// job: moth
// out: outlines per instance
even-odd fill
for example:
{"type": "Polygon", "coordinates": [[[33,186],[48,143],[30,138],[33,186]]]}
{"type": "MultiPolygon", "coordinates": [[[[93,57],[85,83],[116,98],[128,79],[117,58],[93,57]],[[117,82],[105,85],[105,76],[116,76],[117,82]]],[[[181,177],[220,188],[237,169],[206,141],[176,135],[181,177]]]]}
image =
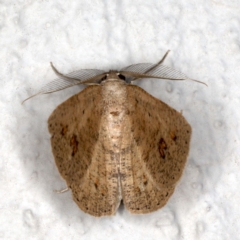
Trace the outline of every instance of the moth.
{"type": "Polygon", "coordinates": [[[55,92],[69,87],[81,84],[88,85],[85,89],[68,99],[57,107],[48,119],[48,125],[51,136],[52,150],[58,170],[72,192],[73,199],[84,212],[97,217],[115,214],[122,200],[128,211],[135,214],[149,213],[163,207],[167,202],[173,193],[176,185],[182,174],[188,156],[191,134],[191,127],[182,114],[172,108],[163,102],[155,98],[139,87],[130,83],[136,80],[146,78],[155,78],[167,80],[192,80],[182,73],[170,67],[162,65],[169,52],[168,50],[163,58],[156,64],[145,63],[135,64],[124,68],[120,71],[105,71],[93,69],[81,70],[65,75],[61,73],[51,64],[52,68],[59,78],[53,82],[45,86],[38,94],[55,92]]]}

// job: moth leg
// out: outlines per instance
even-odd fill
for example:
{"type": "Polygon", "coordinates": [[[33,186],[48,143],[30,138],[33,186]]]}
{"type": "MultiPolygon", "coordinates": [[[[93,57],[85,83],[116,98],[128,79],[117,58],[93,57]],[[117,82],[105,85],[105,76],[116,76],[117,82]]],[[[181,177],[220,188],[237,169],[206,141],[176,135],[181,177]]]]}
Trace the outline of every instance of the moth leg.
{"type": "Polygon", "coordinates": [[[67,188],[59,190],[54,190],[54,192],[59,193],[63,193],[69,190],[68,186],[67,188]]]}

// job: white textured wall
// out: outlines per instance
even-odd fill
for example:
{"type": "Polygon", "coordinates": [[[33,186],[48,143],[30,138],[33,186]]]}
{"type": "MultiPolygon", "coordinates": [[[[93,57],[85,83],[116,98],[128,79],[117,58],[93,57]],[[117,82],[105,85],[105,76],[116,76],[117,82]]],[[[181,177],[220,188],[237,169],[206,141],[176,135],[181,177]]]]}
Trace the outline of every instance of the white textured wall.
{"type": "Polygon", "coordinates": [[[240,181],[240,139],[240,103],[240,1],[214,0],[134,0],[130,1],[104,0],[83,1],[39,0],[1,0],[0,5],[0,175],[0,239],[160,239],[211,240],[240,239],[240,193],[239,189],[240,181]],[[127,65],[140,62],[157,62],[168,49],[172,49],[165,64],[180,70],[190,77],[206,82],[208,87],[192,82],[178,82],[155,80],[140,81],[138,84],[150,93],[183,113],[191,125],[193,130],[190,153],[184,174],[168,204],[158,211],[147,215],[131,215],[124,208],[120,209],[114,217],[95,218],[83,213],[72,200],[70,191],[63,194],[54,194],[53,189],[61,189],[66,186],[56,169],[49,140],[50,136],[47,129],[47,119],[56,106],[73,94],[79,92],[76,88],[34,98],[21,105],[21,101],[55,78],[49,64],[51,60],[58,69],[65,73],[82,68],[118,69],[127,65]]]}

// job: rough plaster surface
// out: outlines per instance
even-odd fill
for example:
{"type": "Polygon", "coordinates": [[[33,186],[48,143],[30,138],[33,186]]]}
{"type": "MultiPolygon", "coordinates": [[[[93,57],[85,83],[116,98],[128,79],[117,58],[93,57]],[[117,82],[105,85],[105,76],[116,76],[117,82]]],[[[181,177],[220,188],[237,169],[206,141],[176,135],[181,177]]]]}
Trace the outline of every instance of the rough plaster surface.
{"type": "Polygon", "coordinates": [[[150,0],[116,1],[96,0],[90,1],[32,0],[1,0],[0,5],[0,134],[0,239],[160,239],[211,240],[240,239],[240,193],[239,189],[240,181],[240,129],[239,125],[240,119],[240,1],[214,0],[205,1],[201,0],[150,0]],[[165,63],[180,70],[189,76],[207,83],[208,87],[192,82],[178,82],[155,80],[140,81],[136,83],[153,95],[183,113],[191,125],[193,130],[190,153],[184,173],[173,196],[165,207],[156,212],[145,215],[131,215],[122,206],[115,217],[95,218],[82,212],[73,201],[70,192],[58,195],[52,190],[65,188],[65,183],[61,178],[55,166],[51,150],[47,125],[48,117],[57,105],[81,89],[75,88],[48,95],[39,96],[21,105],[21,101],[55,78],[49,64],[51,60],[58,69],[65,73],[82,68],[118,69],[127,65],[140,62],[157,62],[168,49],[172,50],[165,63]]]}

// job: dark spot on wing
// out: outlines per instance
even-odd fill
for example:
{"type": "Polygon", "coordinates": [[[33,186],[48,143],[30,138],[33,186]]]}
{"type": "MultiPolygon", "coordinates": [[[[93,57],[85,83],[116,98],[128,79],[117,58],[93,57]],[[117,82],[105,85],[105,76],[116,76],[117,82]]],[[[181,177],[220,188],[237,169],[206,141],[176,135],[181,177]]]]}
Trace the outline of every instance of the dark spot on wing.
{"type": "Polygon", "coordinates": [[[165,158],[165,150],[167,149],[167,145],[164,139],[162,137],[159,142],[159,151],[160,155],[164,160],[165,158]]]}
{"type": "Polygon", "coordinates": [[[77,141],[77,137],[75,134],[71,137],[70,141],[70,145],[72,148],[72,156],[73,156],[77,153],[78,149],[78,143],[80,142],[77,141]]]}

